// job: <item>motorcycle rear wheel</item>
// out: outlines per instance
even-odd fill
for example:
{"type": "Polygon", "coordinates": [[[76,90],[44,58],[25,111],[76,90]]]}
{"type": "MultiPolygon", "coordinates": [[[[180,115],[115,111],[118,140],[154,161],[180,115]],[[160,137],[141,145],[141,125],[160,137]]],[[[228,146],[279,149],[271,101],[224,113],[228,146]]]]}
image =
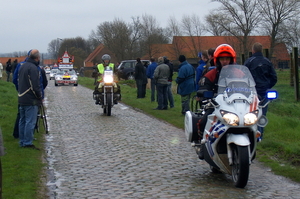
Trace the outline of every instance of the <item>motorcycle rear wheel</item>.
{"type": "Polygon", "coordinates": [[[247,184],[249,175],[249,166],[250,168],[249,159],[249,155],[248,146],[242,146],[232,145],[233,160],[232,169],[232,178],[234,182],[236,187],[240,188],[244,188],[247,184]]]}

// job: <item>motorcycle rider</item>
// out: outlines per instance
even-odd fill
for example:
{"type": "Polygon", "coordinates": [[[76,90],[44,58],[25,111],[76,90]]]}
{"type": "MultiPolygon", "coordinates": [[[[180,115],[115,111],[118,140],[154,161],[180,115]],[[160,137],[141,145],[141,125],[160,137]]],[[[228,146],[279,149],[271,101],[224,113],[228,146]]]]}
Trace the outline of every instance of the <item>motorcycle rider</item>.
{"type": "MultiPolygon", "coordinates": [[[[205,90],[212,91],[217,94],[218,89],[218,85],[217,85],[219,78],[220,71],[222,70],[222,67],[236,62],[236,53],[232,47],[230,45],[226,44],[221,44],[215,49],[214,56],[214,61],[216,68],[213,69],[208,72],[200,79],[199,84],[200,85],[199,90],[205,90]]],[[[214,111],[213,107],[206,109],[205,113],[199,122],[198,133],[199,137],[199,141],[198,145],[195,145],[198,147],[200,143],[200,150],[198,154],[199,158],[199,159],[203,160],[204,158],[203,147],[204,149],[204,144],[201,144],[201,139],[202,141],[204,129],[206,124],[208,115],[209,115],[214,111]]],[[[200,100],[199,96],[197,100],[200,100]]]]}
{"type": "MultiPolygon", "coordinates": [[[[111,57],[110,55],[106,54],[104,54],[101,59],[103,63],[98,64],[96,70],[98,70],[98,74],[97,75],[98,77],[94,92],[93,93],[94,95],[101,94],[98,90],[98,87],[100,83],[103,79],[103,77],[104,71],[106,67],[110,67],[110,69],[114,71],[114,63],[110,63],[111,57]]],[[[117,88],[117,92],[114,93],[120,95],[120,88],[118,84],[117,83],[118,90],[117,88]]],[[[98,97],[97,96],[95,104],[99,104],[100,102],[98,97]]],[[[117,103],[116,99],[115,102],[116,103],[117,103]]],[[[120,96],[119,99],[120,101],[120,96]]]]}

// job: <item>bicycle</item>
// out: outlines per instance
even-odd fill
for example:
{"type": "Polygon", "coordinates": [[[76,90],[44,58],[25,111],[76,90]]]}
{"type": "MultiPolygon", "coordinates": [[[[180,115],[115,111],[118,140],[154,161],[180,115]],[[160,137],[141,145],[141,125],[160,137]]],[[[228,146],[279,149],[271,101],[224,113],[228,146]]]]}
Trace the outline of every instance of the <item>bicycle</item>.
{"type": "Polygon", "coordinates": [[[41,132],[43,129],[47,135],[49,133],[47,121],[47,117],[44,105],[42,103],[40,106],[39,104],[37,118],[35,129],[37,133],[41,132]]]}
{"type": "Polygon", "coordinates": [[[200,101],[197,101],[196,99],[197,95],[196,95],[192,97],[191,102],[191,103],[190,107],[191,111],[195,113],[200,111],[201,109],[201,105],[200,101]]]}

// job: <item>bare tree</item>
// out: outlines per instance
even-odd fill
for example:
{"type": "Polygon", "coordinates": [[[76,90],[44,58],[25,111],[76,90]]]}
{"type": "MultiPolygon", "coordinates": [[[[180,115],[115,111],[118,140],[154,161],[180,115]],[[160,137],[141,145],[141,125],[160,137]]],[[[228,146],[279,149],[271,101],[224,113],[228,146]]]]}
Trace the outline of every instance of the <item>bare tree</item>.
{"type": "Polygon", "coordinates": [[[222,14],[223,20],[215,21],[217,25],[221,27],[231,35],[235,36],[239,40],[242,45],[242,52],[246,55],[249,48],[248,36],[257,28],[257,24],[261,22],[259,12],[257,8],[259,0],[212,0],[212,2],[218,2],[222,4],[219,10],[220,10],[219,14],[222,14]]]}
{"type": "Polygon", "coordinates": [[[183,33],[191,38],[192,44],[187,44],[187,46],[190,50],[192,53],[192,55],[195,59],[197,56],[199,51],[201,51],[201,37],[200,37],[205,31],[204,26],[200,21],[200,17],[194,14],[190,16],[186,15],[183,16],[181,22],[181,26],[183,30],[183,33]]]}
{"type": "Polygon", "coordinates": [[[150,57],[151,57],[157,53],[153,51],[155,50],[155,49],[151,47],[153,44],[164,44],[168,43],[168,39],[166,35],[164,35],[164,31],[163,30],[159,25],[157,21],[153,16],[145,14],[145,15],[142,16],[141,30],[142,36],[140,41],[141,49],[142,54],[139,56],[146,54],[150,57]]]}
{"type": "Polygon", "coordinates": [[[53,39],[48,45],[48,53],[49,53],[51,58],[54,59],[58,59],[59,50],[61,42],[60,39],[56,38],[58,39],[53,39]]]}
{"type": "Polygon", "coordinates": [[[130,48],[131,40],[130,36],[132,31],[130,26],[123,21],[119,19],[115,18],[113,22],[104,22],[100,24],[95,32],[93,32],[93,35],[90,35],[90,40],[92,39],[101,43],[113,52],[117,58],[117,59],[122,60],[129,57],[131,49],[130,48]]]}
{"type": "MultiPolygon", "coordinates": [[[[273,54],[274,48],[277,42],[278,42],[283,39],[279,37],[281,29],[279,28],[283,26],[284,22],[294,19],[299,17],[299,1],[293,0],[264,0],[262,1],[258,1],[258,3],[260,7],[260,11],[264,20],[262,20],[263,22],[262,27],[268,35],[270,35],[271,39],[271,43],[270,54],[271,56],[273,54]]],[[[289,23],[291,22],[286,22],[289,23]]]]}
{"type": "Polygon", "coordinates": [[[290,53],[291,51],[292,53],[292,48],[295,47],[299,47],[300,45],[300,19],[295,17],[294,19],[288,20],[283,23],[279,28],[280,32],[279,30],[277,37],[278,39],[275,40],[279,40],[285,43],[290,53]],[[294,28],[291,28],[292,27],[294,28]]]}
{"type": "Polygon", "coordinates": [[[205,18],[206,23],[205,30],[210,33],[214,36],[222,36],[226,35],[226,30],[223,28],[229,26],[229,21],[227,21],[225,17],[225,20],[223,16],[221,13],[214,11],[212,13],[207,15],[205,18]],[[222,25],[220,25],[219,21],[222,21],[222,25]]]}
{"type": "Polygon", "coordinates": [[[183,33],[179,23],[174,16],[171,16],[168,21],[168,26],[167,24],[166,32],[168,37],[172,42],[173,43],[172,48],[169,53],[176,57],[178,57],[181,53],[182,55],[181,50],[183,47],[180,42],[177,42],[176,38],[174,41],[174,37],[183,35],[183,33]],[[175,54],[172,53],[175,52],[175,54]],[[173,42],[172,40],[173,38],[173,42]]]}

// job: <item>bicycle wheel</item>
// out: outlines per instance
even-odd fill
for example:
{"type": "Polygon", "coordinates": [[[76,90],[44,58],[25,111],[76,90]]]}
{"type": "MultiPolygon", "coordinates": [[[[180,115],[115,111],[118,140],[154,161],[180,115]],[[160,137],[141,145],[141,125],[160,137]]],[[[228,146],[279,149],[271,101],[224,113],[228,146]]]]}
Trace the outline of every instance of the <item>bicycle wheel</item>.
{"type": "Polygon", "coordinates": [[[47,121],[47,117],[45,109],[43,105],[39,106],[41,107],[41,115],[42,125],[46,134],[48,134],[49,133],[48,128],[47,121]]]}
{"type": "Polygon", "coordinates": [[[191,101],[191,105],[190,105],[192,113],[193,112],[198,112],[201,107],[200,105],[200,101],[197,101],[196,98],[197,96],[196,95],[194,96],[193,97],[191,101]]]}
{"type": "Polygon", "coordinates": [[[41,124],[40,126],[41,116],[41,109],[39,105],[38,110],[37,118],[35,126],[35,130],[38,134],[41,130],[40,128],[41,124]]]}

